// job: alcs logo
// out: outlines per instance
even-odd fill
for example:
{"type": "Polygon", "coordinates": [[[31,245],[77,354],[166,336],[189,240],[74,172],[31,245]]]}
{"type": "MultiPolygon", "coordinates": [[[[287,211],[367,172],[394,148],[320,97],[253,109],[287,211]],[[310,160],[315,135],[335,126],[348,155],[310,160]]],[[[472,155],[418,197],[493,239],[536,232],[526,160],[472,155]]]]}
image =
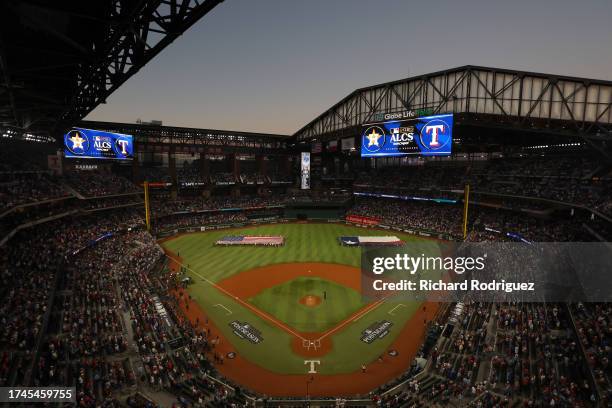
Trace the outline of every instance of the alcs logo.
{"type": "Polygon", "coordinates": [[[414,131],[413,127],[397,127],[391,129],[391,133],[390,140],[395,146],[400,146],[409,145],[413,143],[414,137],[413,131],[414,131]]]}

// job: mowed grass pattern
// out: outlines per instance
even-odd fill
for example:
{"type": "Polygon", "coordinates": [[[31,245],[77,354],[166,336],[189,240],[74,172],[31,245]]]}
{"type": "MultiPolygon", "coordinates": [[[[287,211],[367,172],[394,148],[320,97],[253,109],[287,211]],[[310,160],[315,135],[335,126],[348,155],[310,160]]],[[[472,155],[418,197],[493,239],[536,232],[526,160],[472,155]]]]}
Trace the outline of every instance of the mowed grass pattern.
{"type": "Polygon", "coordinates": [[[375,236],[388,235],[396,235],[406,241],[419,241],[415,237],[393,231],[383,231],[329,223],[310,224],[278,223],[237,229],[208,231],[183,235],[164,243],[163,246],[182,257],[189,267],[209,279],[215,282],[245,270],[273,264],[293,262],[328,262],[360,267],[360,249],[340,246],[338,236],[369,235],[375,236]],[[214,242],[224,235],[283,235],[287,241],[284,247],[244,247],[240,246],[224,247],[214,247],[214,242]]]}
{"type": "Polygon", "coordinates": [[[303,333],[321,333],[332,328],[364,306],[361,295],[357,291],[324,279],[312,277],[300,277],[265,290],[249,300],[253,305],[303,333]],[[321,298],[321,303],[316,306],[308,306],[300,303],[300,299],[308,295],[313,295],[321,298]]]}

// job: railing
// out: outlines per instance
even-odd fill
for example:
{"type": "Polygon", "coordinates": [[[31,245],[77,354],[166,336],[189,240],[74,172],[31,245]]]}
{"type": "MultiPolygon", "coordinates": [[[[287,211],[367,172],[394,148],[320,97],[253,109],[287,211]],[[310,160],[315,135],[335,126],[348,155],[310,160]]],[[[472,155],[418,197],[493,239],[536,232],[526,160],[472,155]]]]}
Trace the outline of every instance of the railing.
{"type": "Polygon", "coordinates": [[[569,304],[566,305],[569,314],[572,325],[572,328],[576,337],[577,337],[579,346],[581,351],[584,358],[584,361],[590,375],[589,381],[591,382],[591,385],[597,392],[598,401],[602,395],[602,391],[599,386],[596,380],[591,366],[590,366],[586,351],[582,340],[578,333],[575,319],[573,313],[569,304]]]}

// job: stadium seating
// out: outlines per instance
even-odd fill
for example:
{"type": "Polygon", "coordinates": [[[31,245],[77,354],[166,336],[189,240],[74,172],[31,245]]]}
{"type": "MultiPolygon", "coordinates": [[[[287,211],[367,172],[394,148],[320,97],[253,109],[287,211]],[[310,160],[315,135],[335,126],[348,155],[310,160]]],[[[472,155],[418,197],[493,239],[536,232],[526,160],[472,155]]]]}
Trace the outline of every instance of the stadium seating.
{"type": "MultiPolygon", "coordinates": [[[[0,232],[7,236],[0,259],[0,292],[4,300],[0,308],[0,385],[76,383],[81,406],[120,406],[119,395],[131,394],[135,384],[142,383],[153,392],[163,392],[186,404],[219,407],[244,406],[249,401],[237,386],[230,389],[212,380],[211,376],[220,378],[214,367],[221,357],[215,353],[215,343],[207,332],[194,328],[179,309],[189,298],[164,267],[163,256],[152,235],[141,229],[144,222],[142,189],[116,173],[91,182],[94,173],[76,172],[60,177],[41,171],[16,173],[12,167],[2,174],[2,209],[58,198],[62,200],[5,214],[0,232]],[[167,313],[167,320],[157,312],[161,304],[167,313]],[[61,217],[43,222],[47,217],[61,217]]],[[[551,406],[593,406],[610,402],[609,329],[610,307],[606,304],[483,304],[466,302],[461,317],[447,312],[455,305],[448,305],[430,325],[428,335],[417,356],[426,360],[424,368],[416,365],[368,397],[376,404],[389,407],[447,405],[486,407],[551,406]]],[[[466,181],[472,184],[478,201],[490,193],[524,197],[497,197],[497,207],[476,205],[471,209],[469,241],[496,241],[512,239],[495,231],[515,232],[532,241],[591,241],[610,236],[610,226],[594,221],[589,211],[572,213],[528,197],[544,198],[585,206],[600,212],[609,211],[609,181],[604,175],[596,182],[589,178],[599,167],[586,159],[559,159],[539,161],[501,160],[476,166],[419,166],[413,173],[386,168],[354,178],[354,191],[408,193],[425,197],[461,197],[457,192],[466,181]]],[[[165,190],[153,192],[152,206],[154,231],[209,225],[246,223],[255,218],[282,218],[282,209],[275,208],[289,201],[348,201],[347,214],[379,218],[382,224],[461,237],[461,204],[360,197],[351,202],[350,195],[329,193],[333,190],[306,194],[295,192],[271,196],[211,197],[180,195],[174,200],[165,190]]],[[[161,172],[142,169],[141,176],[152,181],[168,176],[161,172]]],[[[198,174],[186,168],[178,172],[179,180],[196,180],[198,174]]],[[[137,407],[146,397],[133,394],[125,403],[137,407]]],[[[230,173],[213,178],[213,183],[237,181],[230,173]]],[[[328,401],[338,406],[361,406],[338,398],[328,401]]],[[[258,174],[241,177],[242,184],[262,180],[258,174]]]]}
{"type": "Polygon", "coordinates": [[[477,164],[457,163],[440,165],[436,164],[395,168],[388,167],[372,173],[360,174],[354,183],[356,191],[397,192],[426,197],[433,197],[452,194],[452,190],[463,190],[464,184],[470,184],[473,192],[540,198],[593,208],[609,214],[610,200],[612,192],[612,181],[608,170],[599,175],[598,170],[602,165],[593,157],[541,157],[536,155],[517,159],[497,159],[477,164]]]}

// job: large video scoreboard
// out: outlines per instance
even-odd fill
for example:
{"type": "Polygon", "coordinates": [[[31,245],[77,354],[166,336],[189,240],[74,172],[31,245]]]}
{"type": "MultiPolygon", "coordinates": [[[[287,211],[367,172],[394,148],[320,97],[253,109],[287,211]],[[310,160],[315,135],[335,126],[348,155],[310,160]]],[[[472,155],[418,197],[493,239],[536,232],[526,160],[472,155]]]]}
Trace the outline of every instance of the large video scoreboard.
{"type": "Polygon", "coordinates": [[[64,135],[64,154],[66,158],[100,159],[128,160],[133,159],[134,150],[133,137],[130,135],[121,134],[89,129],[79,128],[74,128],[64,135]]]}
{"type": "Polygon", "coordinates": [[[449,156],[452,150],[453,114],[443,114],[405,119],[392,119],[386,121],[366,124],[362,126],[361,147],[361,157],[392,157],[412,155],[433,156],[449,156]]]}

